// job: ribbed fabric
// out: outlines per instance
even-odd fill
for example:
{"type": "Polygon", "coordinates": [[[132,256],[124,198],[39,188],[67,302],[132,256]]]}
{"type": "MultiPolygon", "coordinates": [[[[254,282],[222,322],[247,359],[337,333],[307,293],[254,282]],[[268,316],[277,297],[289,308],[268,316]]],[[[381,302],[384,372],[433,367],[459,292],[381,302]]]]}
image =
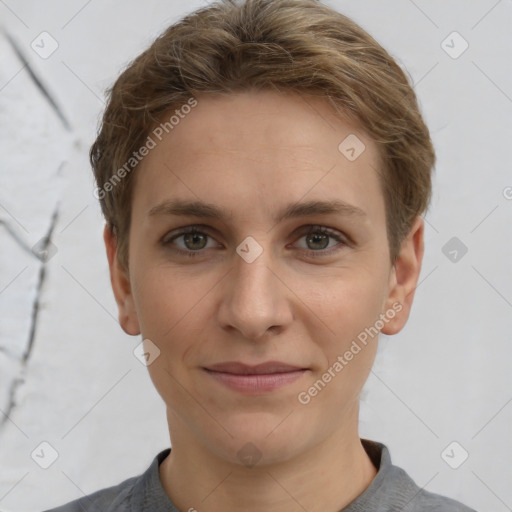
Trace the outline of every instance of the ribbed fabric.
{"type": "MultiPolygon", "coordinates": [[[[339,512],[477,512],[455,500],[425,491],[417,486],[404,470],[392,464],[389,449],[383,444],[372,440],[360,439],[365,449],[378,471],[377,475],[366,490],[339,512]]],[[[173,504],[163,489],[159,476],[159,466],[172,450],[168,448],[159,453],[145,472],[139,476],[130,478],[115,486],[104,489],[61,506],[44,512],[180,512],[173,504]]]]}

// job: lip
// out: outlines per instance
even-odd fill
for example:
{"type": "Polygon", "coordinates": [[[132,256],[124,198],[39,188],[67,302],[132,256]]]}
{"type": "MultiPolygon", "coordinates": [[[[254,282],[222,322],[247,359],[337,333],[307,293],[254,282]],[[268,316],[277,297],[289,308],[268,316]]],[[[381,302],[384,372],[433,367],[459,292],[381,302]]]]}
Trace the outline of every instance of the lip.
{"type": "Polygon", "coordinates": [[[308,369],[276,361],[270,361],[256,365],[248,365],[237,362],[229,362],[212,365],[203,369],[218,382],[231,389],[246,394],[259,394],[276,390],[294,382],[306,373],[308,369]]]}
{"type": "Polygon", "coordinates": [[[256,365],[249,365],[239,362],[225,362],[216,364],[206,367],[207,370],[218,372],[240,375],[259,375],[266,374],[285,373],[300,370],[304,370],[305,368],[277,361],[269,361],[256,365]]]}

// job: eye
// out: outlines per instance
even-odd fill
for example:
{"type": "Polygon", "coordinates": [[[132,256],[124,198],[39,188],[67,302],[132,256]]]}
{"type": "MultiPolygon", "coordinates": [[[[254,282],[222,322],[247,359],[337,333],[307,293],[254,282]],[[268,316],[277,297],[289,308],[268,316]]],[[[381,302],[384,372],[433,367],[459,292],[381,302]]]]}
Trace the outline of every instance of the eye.
{"type": "MultiPolygon", "coordinates": [[[[178,246],[171,249],[178,254],[190,257],[199,256],[204,249],[219,247],[213,242],[213,238],[208,232],[208,226],[195,225],[182,228],[177,232],[167,234],[161,242],[163,246],[169,246],[176,245],[178,246]],[[183,246],[181,246],[175,241],[182,239],[183,246]],[[209,240],[213,245],[208,246],[209,240]]],[[[299,247],[299,250],[303,250],[308,256],[317,257],[328,256],[348,245],[347,238],[340,232],[321,226],[304,226],[308,229],[300,236],[299,240],[305,239],[306,247],[299,247]],[[329,248],[329,244],[333,239],[338,243],[329,248]]]]}
{"type": "Polygon", "coordinates": [[[334,252],[336,252],[348,244],[348,242],[341,232],[335,231],[322,226],[310,226],[307,232],[299,238],[305,238],[305,243],[310,245],[308,246],[314,249],[304,249],[308,256],[317,257],[329,256],[334,252]],[[329,239],[337,241],[339,243],[328,248],[330,241],[329,239]]]}
{"type": "Polygon", "coordinates": [[[181,229],[171,237],[165,236],[161,243],[165,246],[170,245],[180,238],[183,238],[184,248],[173,248],[174,251],[179,254],[192,257],[196,256],[202,249],[206,248],[208,238],[213,238],[202,229],[201,226],[190,226],[181,229]]]}

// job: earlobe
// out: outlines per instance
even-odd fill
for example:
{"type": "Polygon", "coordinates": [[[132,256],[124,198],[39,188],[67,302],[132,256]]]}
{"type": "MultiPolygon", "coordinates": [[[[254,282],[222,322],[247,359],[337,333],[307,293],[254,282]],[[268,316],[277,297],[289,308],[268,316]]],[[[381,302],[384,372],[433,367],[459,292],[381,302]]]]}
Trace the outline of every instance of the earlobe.
{"type": "Polygon", "coordinates": [[[123,308],[119,308],[119,321],[122,328],[126,333],[133,336],[141,334],[140,325],[139,327],[138,319],[134,304],[132,295],[131,294],[126,297],[125,302],[123,308]]]}
{"type": "Polygon", "coordinates": [[[395,334],[402,330],[408,320],[412,305],[413,300],[419,277],[424,251],[424,221],[422,217],[418,216],[413,223],[408,235],[401,245],[400,252],[390,274],[389,294],[385,304],[385,312],[394,311],[393,318],[386,323],[381,332],[388,335],[395,334]]]}
{"type": "Polygon", "coordinates": [[[140,330],[129,278],[124,269],[121,268],[117,256],[117,241],[109,225],[105,224],[103,236],[105,244],[110,274],[110,279],[119,314],[119,322],[123,330],[130,335],[136,335],[140,334],[140,330]]]}

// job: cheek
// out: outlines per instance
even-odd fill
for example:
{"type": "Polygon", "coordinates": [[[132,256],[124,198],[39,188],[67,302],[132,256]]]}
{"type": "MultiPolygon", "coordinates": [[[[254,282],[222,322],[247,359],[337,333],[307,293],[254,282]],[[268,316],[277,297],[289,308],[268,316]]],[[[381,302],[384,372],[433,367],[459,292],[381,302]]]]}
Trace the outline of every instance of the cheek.
{"type": "Polygon", "coordinates": [[[305,302],[316,315],[308,327],[310,339],[316,341],[319,365],[309,382],[304,385],[302,399],[307,401],[311,411],[317,411],[312,417],[323,417],[324,411],[329,410],[329,414],[341,421],[351,407],[355,407],[362,388],[371,370],[377,351],[379,330],[374,327],[380,315],[384,295],[377,276],[363,273],[356,277],[341,279],[336,282],[326,280],[322,289],[318,288],[313,292],[305,293],[305,302]],[[319,335],[318,325],[326,326],[322,330],[323,335],[319,335]]]}
{"type": "Polygon", "coordinates": [[[135,286],[134,293],[142,334],[147,337],[153,336],[163,342],[185,326],[189,327],[197,324],[192,320],[197,313],[195,310],[209,289],[204,280],[200,281],[183,275],[171,269],[156,267],[152,269],[146,269],[144,273],[136,276],[134,282],[135,286]]]}
{"type": "Polygon", "coordinates": [[[208,294],[213,285],[206,277],[192,276],[177,272],[173,269],[159,267],[152,270],[145,270],[144,275],[137,282],[137,309],[142,336],[153,341],[160,351],[159,356],[148,368],[153,384],[166,403],[179,403],[182,398],[180,391],[184,385],[193,392],[193,384],[190,380],[191,361],[196,362],[200,359],[199,355],[205,352],[205,347],[208,343],[208,336],[204,334],[209,328],[206,324],[211,316],[204,310],[208,305],[208,294]]]}
{"type": "Polygon", "coordinates": [[[337,347],[356,337],[361,331],[375,323],[379,316],[385,297],[386,288],[381,276],[360,268],[347,270],[336,275],[318,277],[312,287],[310,281],[304,283],[300,295],[303,301],[315,315],[311,316],[312,320],[325,327],[324,331],[327,335],[325,339],[329,339],[331,343],[337,347]]]}
{"type": "Polygon", "coordinates": [[[179,273],[166,269],[159,268],[154,270],[148,269],[136,280],[137,308],[142,337],[149,339],[160,349],[159,356],[147,367],[153,384],[166,404],[180,404],[184,400],[183,386],[193,392],[193,387],[189,381],[187,362],[189,351],[200,349],[199,344],[192,341],[204,339],[204,322],[200,320],[202,303],[201,299],[208,289],[188,278],[180,277],[179,273]]]}

